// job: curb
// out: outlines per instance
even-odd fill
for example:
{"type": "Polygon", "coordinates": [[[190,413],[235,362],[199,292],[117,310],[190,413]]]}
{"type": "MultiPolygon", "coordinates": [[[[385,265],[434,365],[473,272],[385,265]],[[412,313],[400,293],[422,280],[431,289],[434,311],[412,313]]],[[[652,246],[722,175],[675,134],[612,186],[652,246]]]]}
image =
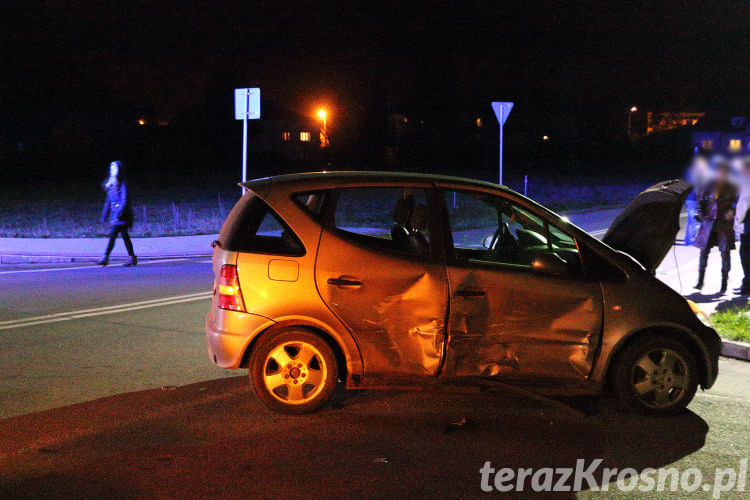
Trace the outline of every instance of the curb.
{"type": "Polygon", "coordinates": [[[745,361],[750,361],[750,344],[744,343],[743,342],[729,341],[722,340],[722,345],[721,354],[722,356],[745,361]]]}
{"type": "MultiPolygon", "coordinates": [[[[69,255],[39,255],[17,254],[0,254],[0,264],[34,264],[57,263],[74,263],[97,262],[101,257],[101,255],[79,255],[75,256],[69,255]]],[[[184,254],[140,255],[138,260],[163,259],[192,258],[208,258],[212,257],[212,253],[188,253],[184,254]]],[[[113,255],[110,260],[127,259],[128,255],[113,255]]]]}

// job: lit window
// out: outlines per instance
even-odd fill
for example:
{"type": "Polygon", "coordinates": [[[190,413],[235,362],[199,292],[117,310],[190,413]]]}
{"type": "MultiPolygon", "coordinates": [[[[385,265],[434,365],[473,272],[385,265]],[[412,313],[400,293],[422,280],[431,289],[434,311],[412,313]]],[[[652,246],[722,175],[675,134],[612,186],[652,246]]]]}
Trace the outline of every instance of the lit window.
{"type": "Polygon", "coordinates": [[[702,149],[707,150],[711,150],[713,146],[712,144],[712,140],[703,140],[702,143],[702,149]]]}
{"type": "Polygon", "coordinates": [[[476,126],[477,128],[481,128],[483,124],[481,118],[482,117],[478,117],[477,119],[476,117],[476,126]]]}
{"type": "Polygon", "coordinates": [[[741,150],[742,145],[741,144],[741,140],[739,139],[731,139],[729,142],[729,150],[733,152],[737,152],[741,150]]]}
{"type": "Polygon", "coordinates": [[[291,133],[289,131],[285,131],[282,133],[282,137],[283,141],[289,141],[291,137],[291,133]]]}
{"type": "Polygon", "coordinates": [[[146,123],[145,119],[141,118],[142,119],[138,119],[138,124],[141,125],[145,125],[146,123]]]}
{"type": "Polygon", "coordinates": [[[310,142],[311,138],[311,135],[309,131],[304,131],[300,132],[300,141],[303,142],[310,142]]]}

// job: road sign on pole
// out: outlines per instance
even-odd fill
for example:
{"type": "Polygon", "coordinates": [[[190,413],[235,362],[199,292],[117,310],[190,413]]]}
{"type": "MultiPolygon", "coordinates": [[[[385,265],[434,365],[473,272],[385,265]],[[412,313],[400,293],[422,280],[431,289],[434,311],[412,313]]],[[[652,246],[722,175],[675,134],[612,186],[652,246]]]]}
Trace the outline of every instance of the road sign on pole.
{"type": "MultiPolygon", "coordinates": [[[[242,163],[242,182],[244,183],[247,179],[247,119],[260,119],[260,88],[240,88],[235,90],[235,119],[239,120],[243,120],[243,140],[242,163]]],[[[246,189],[243,187],[241,192],[245,193],[246,189]]]]}
{"type": "Polygon", "coordinates": [[[499,125],[499,157],[498,161],[499,169],[499,184],[503,184],[503,127],[513,107],[513,102],[492,102],[491,104],[499,125]]]}

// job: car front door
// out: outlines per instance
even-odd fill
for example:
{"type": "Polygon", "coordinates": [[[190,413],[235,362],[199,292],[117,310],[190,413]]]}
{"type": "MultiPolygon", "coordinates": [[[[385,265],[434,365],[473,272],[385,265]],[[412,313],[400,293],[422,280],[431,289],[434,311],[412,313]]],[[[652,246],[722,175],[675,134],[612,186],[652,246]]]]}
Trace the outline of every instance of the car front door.
{"type": "Polygon", "coordinates": [[[428,220],[429,186],[342,187],[332,193],[319,245],[316,266],[316,283],[321,296],[328,306],[351,330],[361,351],[367,383],[377,385],[382,381],[390,384],[394,379],[436,376],[443,356],[448,295],[446,279],[441,257],[432,240],[432,226],[428,220]]]}
{"type": "Polygon", "coordinates": [[[443,195],[445,220],[447,274],[449,283],[450,305],[445,376],[479,376],[531,382],[581,380],[590,374],[601,336],[602,316],[602,297],[599,282],[585,278],[575,240],[530,207],[508,197],[480,192],[445,190],[443,195]]]}

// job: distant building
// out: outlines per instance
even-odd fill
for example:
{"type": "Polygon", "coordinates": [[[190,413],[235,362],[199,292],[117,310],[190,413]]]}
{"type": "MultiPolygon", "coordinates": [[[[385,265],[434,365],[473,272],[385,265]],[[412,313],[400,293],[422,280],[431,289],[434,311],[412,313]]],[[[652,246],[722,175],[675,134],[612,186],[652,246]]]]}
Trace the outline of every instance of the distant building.
{"type": "Polygon", "coordinates": [[[699,121],[692,135],[693,150],[707,153],[733,154],[745,152],[750,152],[750,120],[748,116],[708,116],[704,119],[699,121]]]}
{"type": "Polygon", "coordinates": [[[647,120],[646,135],[673,130],[680,127],[696,125],[706,114],[702,112],[661,112],[649,111],[647,114],[647,120]]]}
{"type": "Polygon", "coordinates": [[[291,159],[301,159],[320,148],[319,136],[320,124],[318,120],[297,113],[270,102],[266,102],[263,107],[261,120],[253,120],[248,123],[248,151],[256,153],[272,153],[291,159]]]}

